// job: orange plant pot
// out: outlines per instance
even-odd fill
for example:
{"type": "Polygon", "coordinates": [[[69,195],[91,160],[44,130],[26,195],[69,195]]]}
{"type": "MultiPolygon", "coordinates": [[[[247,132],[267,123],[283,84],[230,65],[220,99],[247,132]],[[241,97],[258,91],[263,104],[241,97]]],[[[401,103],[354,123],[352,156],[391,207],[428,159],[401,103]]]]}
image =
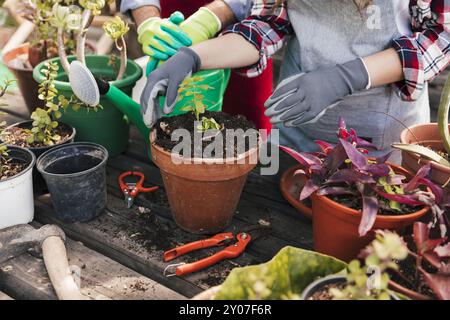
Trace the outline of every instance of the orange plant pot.
{"type": "MultiPolygon", "coordinates": [[[[419,144],[432,149],[436,151],[445,149],[440,135],[437,123],[426,124],[416,125],[404,130],[401,135],[401,142],[409,144],[419,144]]],[[[447,189],[450,189],[450,184],[448,184],[450,177],[450,168],[433,161],[426,160],[413,153],[402,151],[402,166],[408,170],[415,173],[425,164],[430,163],[431,167],[431,180],[441,186],[447,185],[447,189]]]]}
{"type": "MultiPolygon", "coordinates": [[[[378,215],[371,231],[364,237],[359,236],[358,229],[361,219],[361,212],[347,207],[336,202],[325,196],[320,196],[315,193],[311,196],[313,215],[313,229],[314,247],[315,251],[325,254],[333,256],[344,261],[348,262],[357,257],[360,251],[374,239],[374,230],[380,229],[396,231],[401,233],[404,228],[411,225],[429,212],[429,208],[424,208],[414,213],[403,215],[378,215]]],[[[389,164],[397,173],[402,174],[410,178],[412,176],[410,172],[396,165],[389,164]]]]}
{"type": "MultiPolygon", "coordinates": [[[[154,130],[151,135],[151,150],[152,160],[160,169],[172,214],[179,227],[192,233],[203,234],[209,234],[216,233],[226,228],[233,218],[239,199],[247,178],[247,174],[255,167],[257,163],[250,163],[249,159],[258,159],[258,148],[251,149],[239,157],[244,159],[243,163],[235,163],[230,159],[224,159],[223,163],[213,163],[217,159],[196,159],[194,163],[185,163],[177,164],[173,162],[171,153],[154,144],[155,134],[154,130]]],[[[183,161],[180,156],[176,155],[177,160],[183,161]]]]}

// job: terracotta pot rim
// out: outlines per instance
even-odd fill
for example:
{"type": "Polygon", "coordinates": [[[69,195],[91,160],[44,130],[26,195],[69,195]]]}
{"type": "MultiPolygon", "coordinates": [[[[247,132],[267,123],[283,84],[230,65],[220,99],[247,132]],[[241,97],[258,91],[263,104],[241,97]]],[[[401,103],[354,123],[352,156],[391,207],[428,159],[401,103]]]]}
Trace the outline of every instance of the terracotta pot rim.
{"type": "Polygon", "coordinates": [[[294,197],[284,186],[285,182],[288,178],[288,177],[291,173],[291,171],[295,171],[303,167],[299,164],[291,167],[286,170],[285,171],[282,175],[279,182],[280,190],[282,195],[295,209],[299,210],[301,214],[302,214],[309,219],[312,219],[312,208],[309,207],[304,204],[299,200],[294,197]]]}
{"type": "MultiPolygon", "coordinates": [[[[262,141],[260,137],[258,140],[258,146],[247,151],[241,154],[236,157],[228,158],[185,158],[179,155],[175,155],[176,158],[180,160],[181,164],[186,162],[193,165],[214,164],[220,165],[227,164],[235,164],[235,162],[242,160],[249,157],[252,154],[259,151],[262,141]]],[[[150,140],[152,147],[169,157],[173,156],[171,152],[165,150],[154,142],[156,131],[152,130],[150,134],[150,140]]]]}
{"type": "MultiPolygon", "coordinates": [[[[332,210],[331,214],[338,216],[347,215],[345,216],[360,217],[361,215],[361,210],[352,209],[332,200],[326,196],[317,195],[316,192],[312,194],[313,199],[315,197],[320,201],[326,202],[329,205],[334,207],[339,210],[332,210]]],[[[430,210],[427,206],[415,212],[403,215],[381,215],[377,214],[376,221],[379,222],[393,222],[397,221],[417,219],[424,215],[430,210]]],[[[387,164],[396,170],[401,171],[399,172],[407,173],[412,176],[412,174],[407,170],[400,166],[387,162],[387,164]]]]}
{"type": "MultiPolygon", "coordinates": [[[[444,172],[449,173],[450,173],[450,168],[438,163],[437,162],[421,158],[417,154],[413,153],[408,153],[410,156],[418,161],[422,162],[424,165],[430,163],[431,167],[444,172]]],[[[406,134],[411,133],[408,131],[420,127],[435,127],[437,131],[438,130],[437,128],[438,124],[436,123],[430,123],[426,124],[419,124],[409,127],[409,130],[408,129],[404,129],[401,134],[400,139],[401,143],[407,143],[406,138],[406,134]]],[[[421,144],[421,142],[426,141],[441,141],[439,140],[420,140],[413,143],[411,144],[421,144]]]]}
{"type": "Polygon", "coordinates": [[[33,69],[26,68],[13,66],[9,63],[12,59],[8,61],[5,60],[5,56],[6,57],[14,51],[24,48],[26,48],[26,51],[28,51],[29,46],[29,42],[26,42],[8,51],[3,53],[2,58],[2,62],[9,68],[15,70],[29,72],[33,72],[33,69]]]}

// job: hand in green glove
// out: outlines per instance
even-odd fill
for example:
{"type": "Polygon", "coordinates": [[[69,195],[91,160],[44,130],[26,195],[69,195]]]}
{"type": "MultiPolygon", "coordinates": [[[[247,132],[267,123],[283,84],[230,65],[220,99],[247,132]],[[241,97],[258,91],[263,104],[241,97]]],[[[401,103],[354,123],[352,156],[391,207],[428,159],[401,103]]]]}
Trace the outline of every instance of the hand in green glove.
{"type": "Polygon", "coordinates": [[[151,53],[147,53],[151,58],[147,67],[147,75],[157,67],[158,63],[156,60],[160,60],[165,61],[176,53],[177,53],[180,48],[179,43],[171,41],[167,41],[164,39],[178,39],[180,35],[187,36],[191,44],[184,44],[184,46],[188,46],[202,42],[212,38],[221,30],[221,21],[215,14],[206,7],[202,7],[185,21],[179,18],[180,12],[174,12],[168,21],[180,26],[177,28],[168,28],[165,26],[161,26],[159,34],[156,36],[164,41],[151,41],[149,44],[151,53]]]}
{"type": "Polygon", "coordinates": [[[184,17],[182,13],[176,12],[171,15],[170,19],[162,19],[158,17],[153,17],[146,20],[139,26],[137,30],[139,43],[142,45],[143,52],[154,60],[155,60],[157,65],[158,60],[166,60],[177,52],[180,47],[193,45],[191,39],[183,32],[179,26],[180,23],[184,21],[184,17]]]}

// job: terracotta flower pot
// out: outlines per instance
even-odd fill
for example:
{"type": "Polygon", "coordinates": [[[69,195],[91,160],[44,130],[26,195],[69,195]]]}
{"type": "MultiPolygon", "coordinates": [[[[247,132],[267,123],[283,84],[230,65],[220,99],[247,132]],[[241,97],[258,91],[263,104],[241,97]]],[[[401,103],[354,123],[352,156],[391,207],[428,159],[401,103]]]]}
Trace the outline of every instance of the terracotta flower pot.
{"type": "Polygon", "coordinates": [[[5,53],[2,58],[3,62],[14,75],[17,80],[17,83],[24,99],[27,107],[30,113],[34,111],[38,106],[43,103],[38,100],[38,84],[33,78],[33,69],[29,68],[15,66],[13,62],[18,56],[23,55],[28,57],[29,51],[29,44],[27,43],[20,46],[5,53]]]}
{"type": "MultiPolygon", "coordinates": [[[[430,148],[436,151],[445,149],[440,135],[437,123],[430,123],[428,124],[423,124],[410,127],[409,130],[405,129],[401,135],[401,142],[409,144],[419,144],[430,148]]],[[[450,179],[450,168],[433,161],[426,160],[413,153],[402,151],[402,166],[406,169],[415,173],[425,164],[430,163],[432,168],[431,173],[431,177],[432,181],[441,186],[445,185],[450,179]]],[[[450,186],[447,186],[448,190],[450,186]]]]}
{"type": "Polygon", "coordinates": [[[284,172],[280,180],[280,190],[284,198],[295,208],[303,215],[309,219],[312,219],[312,209],[299,200],[299,196],[307,179],[304,175],[300,174],[294,175],[295,172],[304,167],[301,165],[295,165],[284,172]]]}
{"type": "MultiPolygon", "coordinates": [[[[195,163],[185,163],[177,164],[172,161],[171,153],[154,144],[156,133],[154,130],[151,134],[151,150],[152,160],[160,169],[172,214],[178,226],[187,231],[199,234],[209,234],[216,233],[222,230],[230,223],[236,208],[248,174],[256,165],[256,163],[250,163],[249,159],[257,159],[258,153],[258,148],[254,148],[241,155],[238,159],[245,159],[245,163],[232,163],[233,159],[225,159],[218,163],[214,163],[218,159],[195,159],[195,163]]],[[[183,161],[181,156],[175,155],[178,160],[183,161]]]]}
{"type": "MultiPolygon", "coordinates": [[[[361,212],[347,207],[336,202],[325,196],[320,196],[315,193],[311,197],[312,201],[314,249],[318,252],[333,256],[344,261],[348,262],[357,257],[361,249],[368,245],[374,238],[374,232],[369,232],[365,237],[360,237],[357,230],[361,220],[361,212]]],[[[403,228],[409,226],[422,217],[428,212],[429,208],[424,208],[413,213],[404,215],[378,215],[373,226],[372,231],[377,229],[398,231],[401,232],[403,228]]],[[[397,173],[402,174],[408,177],[413,176],[409,172],[402,168],[393,164],[389,164],[397,173]]]]}

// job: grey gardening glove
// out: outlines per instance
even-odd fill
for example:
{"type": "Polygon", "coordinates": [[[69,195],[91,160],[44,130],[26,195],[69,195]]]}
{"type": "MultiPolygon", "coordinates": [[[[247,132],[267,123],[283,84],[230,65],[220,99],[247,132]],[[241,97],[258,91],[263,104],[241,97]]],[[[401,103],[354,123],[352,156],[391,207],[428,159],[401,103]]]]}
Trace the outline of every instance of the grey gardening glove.
{"type": "Polygon", "coordinates": [[[199,56],[192,50],[186,47],[182,47],[177,54],[173,56],[157,69],[149,74],[146,84],[140,98],[141,110],[143,117],[144,123],[149,127],[153,126],[156,121],[162,116],[162,112],[170,115],[178,99],[178,89],[183,80],[199,70],[201,64],[199,56]],[[159,101],[160,96],[166,96],[163,110],[162,111],[159,101]]]}
{"type": "Polygon", "coordinates": [[[329,108],[333,107],[348,95],[366,88],[369,82],[369,77],[365,66],[362,60],[359,58],[349,62],[331,67],[323,68],[307,73],[298,74],[286,79],[280,83],[270,98],[266,101],[265,105],[267,108],[265,115],[271,118],[270,122],[274,124],[282,122],[287,126],[296,126],[317,121],[325,112],[329,108]]]}

